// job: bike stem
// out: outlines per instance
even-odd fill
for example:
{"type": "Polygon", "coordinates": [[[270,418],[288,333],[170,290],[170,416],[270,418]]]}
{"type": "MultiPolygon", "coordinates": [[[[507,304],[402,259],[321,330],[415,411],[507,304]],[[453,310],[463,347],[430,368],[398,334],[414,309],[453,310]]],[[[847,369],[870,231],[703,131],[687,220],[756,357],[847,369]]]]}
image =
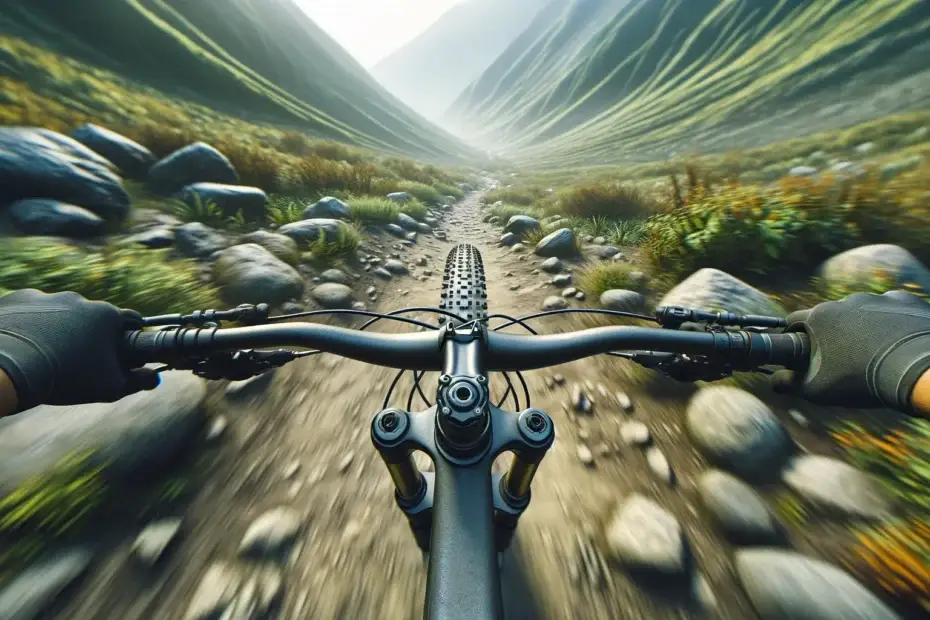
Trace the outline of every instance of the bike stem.
{"type": "Polygon", "coordinates": [[[538,409],[528,409],[518,414],[501,410],[491,405],[485,361],[487,342],[485,326],[474,324],[470,329],[458,331],[447,323],[442,340],[444,363],[439,383],[436,405],[418,415],[392,408],[378,412],[372,423],[372,440],[382,458],[395,485],[395,500],[407,516],[419,547],[430,554],[425,617],[429,620],[499,620],[503,613],[497,553],[509,548],[520,516],[530,503],[530,486],[539,465],[555,437],[552,419],[538,409]],[[418,471],[413,460],[414,450],[424,451],[433,459],[435,473],[418,471]],[[507,473],[492,472],[493,461],[504,451],[511,451],[515,455],[507,473]]]}

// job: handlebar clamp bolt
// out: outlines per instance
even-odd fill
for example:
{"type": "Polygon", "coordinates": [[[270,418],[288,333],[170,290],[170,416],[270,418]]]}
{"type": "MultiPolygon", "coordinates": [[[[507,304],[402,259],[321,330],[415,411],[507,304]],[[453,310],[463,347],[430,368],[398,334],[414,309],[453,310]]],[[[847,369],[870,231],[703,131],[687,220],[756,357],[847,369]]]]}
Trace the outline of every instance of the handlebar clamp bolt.
{"type": "Polygon", "coordinates": [[[390,410],[381,417],[380,424],[382,430],[389,433],[395,430],[399,423],[399,419],[396,413],[390,410]]]}
{"type": "Polygon", "coordinates": [[[445,385],[450,383],[451,382],[451,378],[450,376],[446,374],[442,374],[439,379],[440,384],[441,384],[445,385]]]}
{"type": "Polygon", "coordinates": [[[442,407],[441,412],[442,414],[446,415],[450,415],[451,413],[451,409],[448,407],[442,407]]]}
{"type": "Polygon", "coordinates": [[[476,378],[477,382],[480,383],[484,383],[488,380],[487,379],[484,375],[478,375],[476,378]]]}

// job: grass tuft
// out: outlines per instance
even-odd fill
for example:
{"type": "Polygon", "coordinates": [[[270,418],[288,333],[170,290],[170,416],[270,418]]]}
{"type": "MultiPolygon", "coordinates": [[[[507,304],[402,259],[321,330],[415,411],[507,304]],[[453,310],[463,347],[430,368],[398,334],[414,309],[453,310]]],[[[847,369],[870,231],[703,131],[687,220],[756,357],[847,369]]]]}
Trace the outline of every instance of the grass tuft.
{"type": "Polygon", "coordinates": [[[613,262],[597,262],[588,264],[579,272],[578,277],[581,288],[591,299],[598,299],[604,291],[615,289],[625,289],[645,293],[645,284],[643,278],[636,275],[636,271],[630,264],[613,262]]]}

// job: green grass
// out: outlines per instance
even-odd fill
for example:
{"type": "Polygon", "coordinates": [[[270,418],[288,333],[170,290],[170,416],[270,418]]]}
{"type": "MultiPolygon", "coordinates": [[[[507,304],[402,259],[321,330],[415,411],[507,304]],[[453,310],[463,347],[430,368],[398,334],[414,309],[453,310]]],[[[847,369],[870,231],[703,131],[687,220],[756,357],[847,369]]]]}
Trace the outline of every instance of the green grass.
{"type": "Polygon", "coordinates": [[[443,201],[441,192],[431,185],[426,184],[414,181],[386,179],[379,179],[372,188],[371,193],[384,195],[395,192],[406,192],[412,197],[423,203],[433,206],[438,205],[443,201]]]}
{"type": "Polygon", "coordinates": [[[485,216],[497,216],[500,220],[500,225],[504,226],[510,218],[516,215],[524,215],[538,219],[543,216],[541,210],[531,206],[527,206],[505,204],[494,207],[492,206],[485,209],[485,216]]]}
{"type": "Polygon", "coordinates": [[[610,262],[597,262],[586,265],[578,274],[578,281],[582,290],[592,299],[599,299],[603,292],[614,289],[623,289],[646,293],[643,281],[631,275],[636,270],[630,264],[610,262]]]}
{"type": "Polygon", "coordinates": [[[312,262],[326,264],[337,260],[351,257],[357,250],[361,241],[361,233],[355,226],[347,225],[339,228],[336,239],[327,239],[325,234],[321,231],[320,238],[306,245],[307,259],[312,262]]]}
{"type": "Polygon", "coordinates": [[[532,205],[546,195],[546,192],[541,188],[534,186],[524,186],[520,187],[504,187],[495,189],[485,193],[484,200],[487,204],[492,204],[498,201],[515,205],[532,205]]]}
{"type": "Polygon", "coordinates": [[[26,288],[34,288],[46,292],[74,291],[90,299],[107,301],[121,308],[134,309],[145,315],[190,311],[194,309],[216,307],[218,298],[215,290],[201,281],[193,262],[168,260],[168,251],[127,248],[109,248],[103,251],[87,252],[52,239],[37,237],[25,237],[0,240],[0,289],[14,290],[26,288]]]}

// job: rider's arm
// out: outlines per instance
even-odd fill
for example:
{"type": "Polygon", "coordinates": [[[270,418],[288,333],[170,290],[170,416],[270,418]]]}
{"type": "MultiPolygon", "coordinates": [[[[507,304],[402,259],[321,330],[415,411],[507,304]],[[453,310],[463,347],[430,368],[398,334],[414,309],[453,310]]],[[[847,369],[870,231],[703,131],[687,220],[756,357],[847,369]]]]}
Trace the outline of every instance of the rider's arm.
{"type": "Polygon", "coordinates": [[[4,372],[0,370],[0,417],[4,417],[16,411],[18,404],[18,396],[12,381],[8,375],[4,372]]]}

